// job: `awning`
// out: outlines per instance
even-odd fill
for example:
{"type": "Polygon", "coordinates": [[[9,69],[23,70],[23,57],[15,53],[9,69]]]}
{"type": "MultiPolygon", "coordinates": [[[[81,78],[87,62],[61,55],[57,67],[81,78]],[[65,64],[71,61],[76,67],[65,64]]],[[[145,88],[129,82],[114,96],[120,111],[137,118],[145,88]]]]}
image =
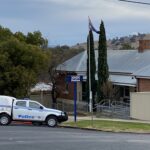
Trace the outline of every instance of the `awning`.
{"type": "MultiPolygon", "coordinates": [[[[134,76],[120,75],[110,75],[110,81],[115,85],[125,86],[136,87],[136,78],[134,76]]],[[[83,78],[86,82],[86,78],[88,77],[84,76],[83,78]]],[[[96,78],[97,80],[97,75],[96,78]]]]}
{"type": "Polygon", "coordinates": [[[136,87],[136,78],[134,76],[130,76],[116,75],[110,75],[110,79],[113,83],[114,85],[118,85],[127,86],[136,87]]]}

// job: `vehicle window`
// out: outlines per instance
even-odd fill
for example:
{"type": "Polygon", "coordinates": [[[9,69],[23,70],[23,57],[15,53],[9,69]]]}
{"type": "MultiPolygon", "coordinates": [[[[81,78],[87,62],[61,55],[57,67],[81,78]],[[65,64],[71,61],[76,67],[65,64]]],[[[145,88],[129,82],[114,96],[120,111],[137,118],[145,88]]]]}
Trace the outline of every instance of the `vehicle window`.
{"type": "Polygon", "coordinates": [[[29,107],[31,108],[35,108],[40,109],[40,105],[38,103],[34,102],[29,102],[29,107]]]}
{"type": "Polygon", "coordinates": [[[26,101],[17,101],[16,104],[16,106],[26,107],[26,101]]]}

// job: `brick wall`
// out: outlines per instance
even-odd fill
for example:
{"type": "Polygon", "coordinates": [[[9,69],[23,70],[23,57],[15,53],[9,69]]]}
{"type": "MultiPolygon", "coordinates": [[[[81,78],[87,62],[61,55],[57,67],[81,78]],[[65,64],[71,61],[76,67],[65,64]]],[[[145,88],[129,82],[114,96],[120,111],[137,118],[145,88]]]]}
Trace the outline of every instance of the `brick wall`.
{"type": "Polygon", "coordinates": [[[74,83],[68,83],[68,87],[67,88],[67,83],[65,79],[66,79],[67,74],[63,73],[65,74],[61,73],[63,74],[59,74],[58,79],[57,77],[56,85],[59,90],[59,98],[68,99],[73,99],[74,93],[74,83]]]}
{"type": "Polygon", "coordinates": [[[139,80],[138,78],[138,92],[145,92],[150,91],[150,79],[144,79],[140,78],[139,80]]]}

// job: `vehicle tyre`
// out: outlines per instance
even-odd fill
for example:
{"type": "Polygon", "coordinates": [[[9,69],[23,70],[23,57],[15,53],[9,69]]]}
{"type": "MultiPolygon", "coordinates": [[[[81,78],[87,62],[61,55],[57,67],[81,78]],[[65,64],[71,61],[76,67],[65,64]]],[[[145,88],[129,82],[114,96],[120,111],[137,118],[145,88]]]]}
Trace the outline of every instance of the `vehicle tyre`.
{"type": "Polygon", "coordinates": [[[48,127],[56,127],[58,122],[56,117],[54,116],[50,116],[46,119],[46,123],[48,127]]]}
{"type": "Polygon", "coordinates": [[[0,125],[7,125],[11,123],[11,119],[9,115],[5,114],[1,114],[3,115],[0,115],[0,125]]]}
{"type": "Polygon", "coordinates": [[[35,126],[39,126],[43,124],[40,122],[33,122],[31,123],[35,126]]]}

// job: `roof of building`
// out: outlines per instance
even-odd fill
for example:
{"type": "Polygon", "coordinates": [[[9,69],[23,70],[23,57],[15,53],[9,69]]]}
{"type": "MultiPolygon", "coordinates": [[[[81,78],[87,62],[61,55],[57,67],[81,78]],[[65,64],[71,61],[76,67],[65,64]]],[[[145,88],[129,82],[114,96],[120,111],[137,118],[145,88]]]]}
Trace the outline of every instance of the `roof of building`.
{"type": "Polygon", "coordinates": [[[143,40],[150,40],[150,34],[146,34],[142,39],[143,40]]]}
{"type": "Polygon", "coordinates": [[[132,76],[120,75],[110,75],[110,79],[113,83],[115,85],[119,85],[126,86],[135,87],[136,85],[136,78],[132,76]]]}
{"type": "MultiPolygon", "coordinates": [[[[135,87],[136,85],[136,78],[134,76],[124,75],[110,75],[109,78],[109,80],[113,82],[114,85],[119,85],[128,86],[135,87]]],[[[83,76],[83,80],[86,80],[88,78],[85,76],[83,76]]],[[[98,79],[96,74],[95,78],[96,76],[96,81],[98,79]]]]}
{"type": "Polygon", "coordinates": [[[142,68],[136,72],[134,72],[134,76],[136,76],[136,78],[149,78],[150,80],[150,65],[148,65],[142,68]]]}
{"type": "Polygon", "coordinates": [[[52,82],[51,84],[47,84],[43,82],[38,82],[40,83],[37,83],[34,87],[30,89],[31,92],[44,91],[52,91],[52,82]]]}
{"type": "MultiPolygon", "coordinates": [[[[138,71],[145,67],[150,65],[150,50],[142,53],[139,53],[138,50],[108,50],[108,58],[109,72],[114,72],[131,74],[138,73],[138,71]]],[[[60,64],[57,68],[57,70],[66,71],[82,72],[86,72],[87,65],[86,64],[87,56],[87,52],[85,51],[81,53],[66,61],[62,64],[60,64]]],[[[99,51],[95,50],[95,59],[97,60],[98,56],[98,52],[99,51]]],[[[146,74],[150,76],[150,71],[146,74]]],[[[140,75],[142,75],[142,72],[140,72],[140,75]]],[[[97,61],[96,61],[96,65],[97,65],[97,61]]]]}
{"type": "MultiPolygon", "coordinates": [[[[110,79],[113,83],[117,85],[132,86],[136,86],[136,79],[133,77],[135,76],[138,78],[150,78],[150,50],[147,50],[141,53],[138,52],[138,50],[108,50],[107,52],[108,58],[108,62],[110,75],[110,79]]],[[[77,74],[86,76],[86,72],[87,64],[86,65],[87,57],[87,52],[85,51],[81,53],[66,61],[62,64],[61,64],[57,67],[57,71],[58,70],[70,72],[76,72],[77,74]]],[[[95,51],[96,67],[97,65],[98,52],[96,49],[95,51]]],[[[96,78],[97,80],[97,76],[96,74],[96,78]]]]}

